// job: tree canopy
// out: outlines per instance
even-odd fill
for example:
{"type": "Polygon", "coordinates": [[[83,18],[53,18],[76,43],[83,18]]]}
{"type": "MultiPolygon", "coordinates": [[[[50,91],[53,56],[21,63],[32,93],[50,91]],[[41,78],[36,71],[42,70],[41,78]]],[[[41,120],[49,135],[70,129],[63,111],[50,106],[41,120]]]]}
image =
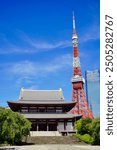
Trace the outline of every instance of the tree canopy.
{"type": "Polygon", "coordinates": [[[89,119],[82,119],[78,120],[75,124],[75,128],[77,131],[77,132],[76,136],[85,142],[88,143],[95,145],[99,145],[100,143],[100,119],[98,118],[94,118],[96,119],[92,120],[88,118],[89,119]]]}
{"type": "Polygon", "coordinates": [[[0,143],[18,144],[21,142],[24,137],[28,135],[31,128],[31,124],[25,117],[20,114],[9,109],[6,109],[0,108],[0,143]]]}

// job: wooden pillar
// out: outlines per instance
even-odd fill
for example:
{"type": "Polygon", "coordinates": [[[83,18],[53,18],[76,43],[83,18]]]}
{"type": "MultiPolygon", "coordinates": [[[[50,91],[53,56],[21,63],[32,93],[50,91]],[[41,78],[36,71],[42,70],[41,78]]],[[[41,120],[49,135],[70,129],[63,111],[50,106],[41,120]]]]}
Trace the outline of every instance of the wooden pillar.
{"type": "Polygon", "coordinates": [[[56,111],[56,105],[55,107],[55,113],[56,111]]]}
{"type": "Polygon", "coordinates": [[[29,111],[29,105],[28,107],[28,113],[29,111]]]}
{"type": "Polygon", "coordinates": [[[38,131],[40,131],[40,125],[39,127],[40,120],[38,120],[38,131]]]}
{"type": "Polygon", "coordinates": [[[37,125],[37,132],[38,130],[38,123],[37,125]]]}
{"type": "Polygon", "coordinates": [[[37,127],[37,131],[39,131],[38,125],[38,121],[36,121],[37,127]]]}
{"type": "Polygon", "coordinates": [[[72,126],[74,126],[74,120],[72,118],[72,126]]]}
{"type": "Polygon", "coordinates": [[[47,121],[47,132],[49,130],[48,119],[47,121]]]}
{"type": "Polygon", "coordinates": [[[73,127],[76,121],[76,116],[73,120],[73,127]]]}
{"type": "Polygon", "coordinates": [[[55,120],[56,124],[56,128],[58,132],[58,120],[55,120]]]}
{"type": "Polygon", "coordinates": [[[20,105],[19,111],[21,112],[21,107],[20,105]]]}
{"type": "Polygon", "coordinates": [[[64,130],[66,130],[66,120],[64,120],[64,130]]]}

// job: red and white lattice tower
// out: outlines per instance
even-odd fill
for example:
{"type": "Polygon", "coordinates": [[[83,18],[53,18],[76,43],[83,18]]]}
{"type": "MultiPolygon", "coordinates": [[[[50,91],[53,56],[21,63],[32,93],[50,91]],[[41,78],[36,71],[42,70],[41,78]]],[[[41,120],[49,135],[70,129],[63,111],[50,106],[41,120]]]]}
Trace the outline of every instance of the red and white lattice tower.
{"type": "Polygon", "coordinates": [[[73,50],[73,69],[72,86],[72,101],[76,101],[77,102],[75,106],[70,112],[70,113],[75,114],[82,114],[82,117],[85,118],[89,118],[93,119],[94,118],[92,113],[88,106],[87,99],[86,101],[86,96],[85,94],[83,84],[84,86],[84,79],[82,75],[80,64],[79,54],[78,47],[78,37],[76,33],[75,21],[74,14],[73,15],[73,34],[72,38],[73,50]]]}

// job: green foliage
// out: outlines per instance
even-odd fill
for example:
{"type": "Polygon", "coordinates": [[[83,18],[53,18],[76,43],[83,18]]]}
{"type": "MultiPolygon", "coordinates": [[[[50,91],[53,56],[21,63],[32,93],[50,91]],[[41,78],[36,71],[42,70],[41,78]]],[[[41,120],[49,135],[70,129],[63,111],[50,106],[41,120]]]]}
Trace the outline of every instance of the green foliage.
{"type": "Polygon", "coordinates": [[[16,144],[20,143],[24,137],[24,136],[28,135],[31,127],[31,123],[28,120],[18,113],[14,112],[9,109],[0,109],[0,143],[3,143],[16,144]]]}
{"type": "Polygon", "coordinates": [[[88,134],[84,134],[84,135],[77,134],[76,137],[78,137],[78,138],[86,143],[91,144],[93,142],[93,138],[88,134]]]}
{"type": "Polygon", "coordinates": [[[75,124],[75,128],[79,134],[84,135],[82,134],[87,134],[91,131],[90,130],[89,124],[93,122],[92,121],[89,117],[88,119],[82,119],[78,120],[75,124]]]}
{"type": "Polygon", "coordinates": [[[100,120],[101,119],[97,118],[93,121],[92,126],[92,130],[93,144],[95,145],[99,145],[100,143],[100,120]]]}
{"type": "Polygon", "coordinates": [[[89,143],[95,145],[99,145],[100,143],[100,120],[101,119],[97,118],[93,120],[89,119],[82,119],[78,120],[75,124],[75,129],[77,130],[77,134],[76,136],[83,141],[87,143],[89,143]]]}

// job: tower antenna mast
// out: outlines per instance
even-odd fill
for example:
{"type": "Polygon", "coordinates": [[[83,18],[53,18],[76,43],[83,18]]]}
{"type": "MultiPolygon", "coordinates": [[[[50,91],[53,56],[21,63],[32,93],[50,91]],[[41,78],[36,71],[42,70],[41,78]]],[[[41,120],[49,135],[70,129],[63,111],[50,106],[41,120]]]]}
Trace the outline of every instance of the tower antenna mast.
{"type": "Polygon", "coordinates": [[[70,112],[70,113],[75,114],[82,114],[83,118],[89,118],[93,119],[94,118],[92,113],[90,109],[89,108],[86,98],[86,96],[84,90],[84,79],[82,75],[80,63],[80,61],[78,47],[78,37],[76,33],[76,29],[75,22],[74,11],[73,13],[73,34],[72,38],[73,50],[73,69],[72,86],[72,101],[76,101],[77,102],[75,106],[70,112]]]}

